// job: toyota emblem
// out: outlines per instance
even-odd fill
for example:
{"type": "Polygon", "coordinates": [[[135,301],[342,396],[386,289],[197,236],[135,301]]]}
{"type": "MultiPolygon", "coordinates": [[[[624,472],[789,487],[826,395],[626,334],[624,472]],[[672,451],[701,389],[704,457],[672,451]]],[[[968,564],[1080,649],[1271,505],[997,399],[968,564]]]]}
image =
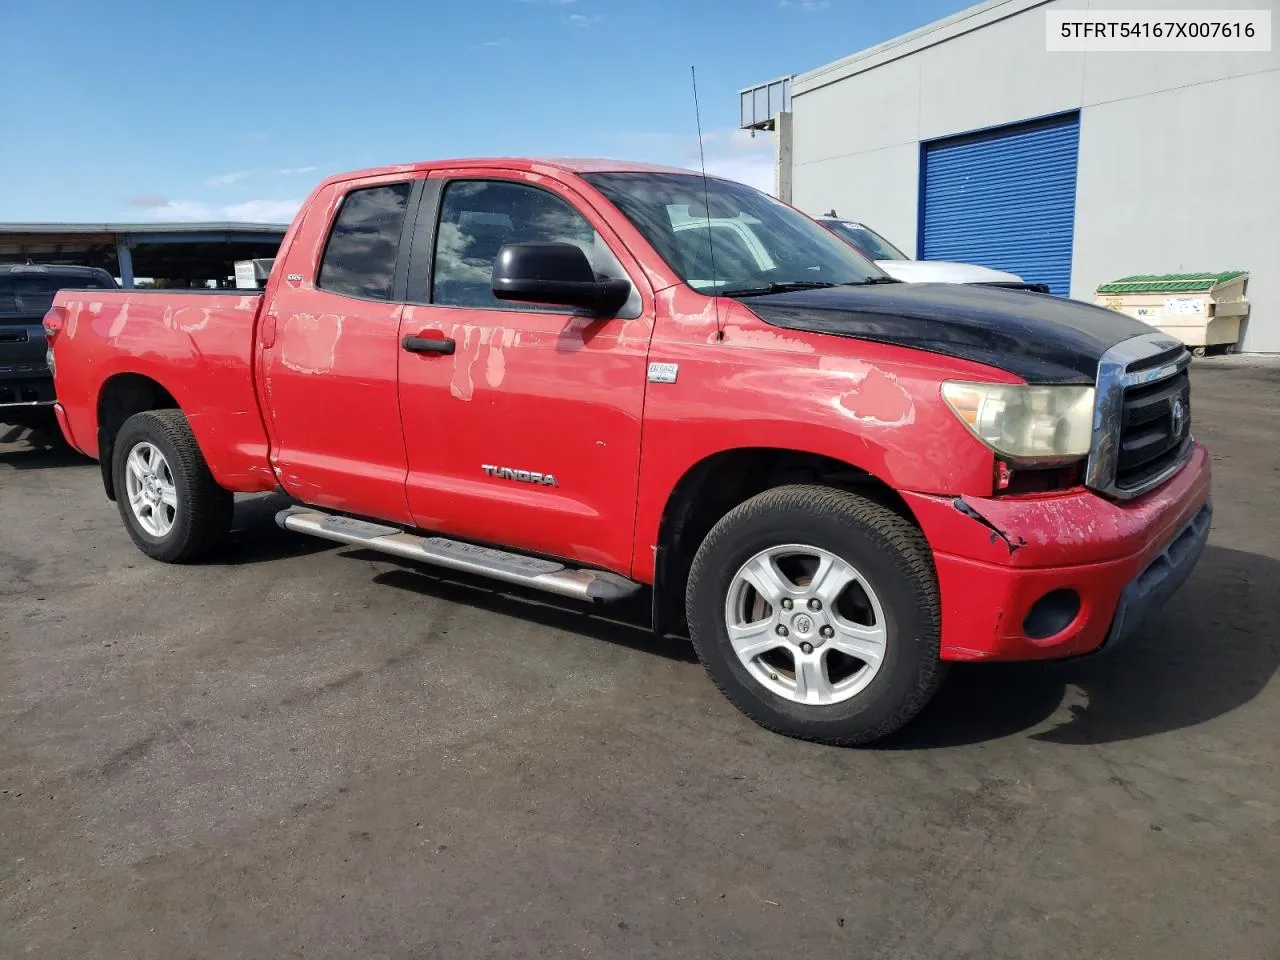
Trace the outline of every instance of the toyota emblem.
{"type": "Polygon", "coordinates": [[[1180,437],[1183,433],[1185,429],[1187,420],[1187,408],[1183,401],[1179,398],[1174,401],[1172,408],[1172,426],[1174,435],[1180,437]]]}

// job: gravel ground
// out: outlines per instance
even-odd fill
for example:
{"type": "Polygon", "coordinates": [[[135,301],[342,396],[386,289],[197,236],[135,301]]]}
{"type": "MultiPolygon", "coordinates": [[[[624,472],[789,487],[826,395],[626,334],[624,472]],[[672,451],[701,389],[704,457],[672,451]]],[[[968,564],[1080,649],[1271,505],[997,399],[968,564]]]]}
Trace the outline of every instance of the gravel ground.
{"type": "Polygon", "coordinates": [[[1189,584],[1140,637],[1108,659],[1061,665],[956,668],[928,711],[902,733],[873,749],[841,750],[790,742],[754,727],[720,698],[681,642],[657,642],[631,622],[414,569],[276,530],[273,497],[240,503],[238,547],[221,561],[191,569],[156,565],[135,551],[101,489],[96,467],[54,443],[0,428],[0,957],[629,957],[1124,958],[1280,958],[1280,684],[1274,679],[1280,655],[1280,363],[1228,359],[1194,365],[1196,431],[1214,451],[1216,520],[1210,546],[1189,584]]]}

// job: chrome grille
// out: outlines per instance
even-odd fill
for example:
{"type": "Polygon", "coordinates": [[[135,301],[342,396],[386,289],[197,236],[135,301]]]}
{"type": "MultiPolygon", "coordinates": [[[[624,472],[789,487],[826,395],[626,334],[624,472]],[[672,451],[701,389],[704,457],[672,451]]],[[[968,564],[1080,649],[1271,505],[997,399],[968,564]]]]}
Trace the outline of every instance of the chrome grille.
{"type": "Polygon", "coordinates": [[[1189,456],[1191,445],[1190,421],[1189,354],[1179,340],[1154,332],[1121,342],[1102,355],[1097,378],[1093,437],[1086,475],[1086,485],[1104,494],[1123,499],[1135,497],[1149,491],[1176,473],[1189,456]]]}
{"type": "Polygon", "coordinates": [[[1180,462],[1190,441],[1190,386],[1188,373],[1185,368],[1168,378],[1141,386],[1125,388],[1122,404],[1120,441],[1116,462],[1116,487],[1126,491],[1136,489],[1180,462]]]}

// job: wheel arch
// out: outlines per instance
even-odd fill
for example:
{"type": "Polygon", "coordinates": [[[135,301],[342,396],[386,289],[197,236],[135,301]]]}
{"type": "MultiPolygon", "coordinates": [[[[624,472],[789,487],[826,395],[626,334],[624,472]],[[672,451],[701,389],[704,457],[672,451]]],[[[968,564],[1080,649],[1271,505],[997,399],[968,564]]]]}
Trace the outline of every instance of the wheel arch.
{"type": "Polygon", "coordinates": [[[160,382],[146,375],[131,372],[115,373],[104,381],[99,391],[96,408],[98,457],[106,496],[113,502],[116,498],[112,468],[115,439],[124,423],[135,414],[157,409],[182,409],[173,394],[160,382]]]}
{"type": "Polygon", "coordinates": [[[715,524],[733,508],[768,489],[794,483],[814,483],[855,492],[891,510],[920,527],[909,506],[893,487],[867,469],[834,457],[801,450],[776,447],[745,447],[723,450],[707,456],[690,466],[673,486],[659,520],[652,597],[652,624],[659,635],[684,629],[684,591],[695,552],[715,524]]]}

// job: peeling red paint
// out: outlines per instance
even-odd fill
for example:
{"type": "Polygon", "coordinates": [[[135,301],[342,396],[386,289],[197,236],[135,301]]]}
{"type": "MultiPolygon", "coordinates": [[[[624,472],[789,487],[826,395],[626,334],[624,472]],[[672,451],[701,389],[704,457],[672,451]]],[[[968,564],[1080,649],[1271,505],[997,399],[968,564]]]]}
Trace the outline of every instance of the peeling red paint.
{"type": "Polygon", "coordinates": [[[871,367],[853,389],[841,396],[839,403],[854,419],[869,425],[894,427],[907,425],[913,421],[915,408],[913,398],[893,374],[871,367]]]}
{"type": "Polygon", "coordinates": [[[77,345],[64,351],[58,362],[58,395],[70,430],[86,444],[85,452],[96,456],[98,395],[104,384],[117,374],[134,374],[152,379],[179,401],[217,481],[231,490],[269,490],[273,485],[264,469],[268,444],[250,376],[255,313],[238,309],[243,294],[186,294],[199,302],[175,306],[185,295],[175,292],[173,297],[120,291],[99,302],[68,301],[69,319],[58,341],[77,345]]]}
{"type": "Polygon", "coordinates": [[[328,313],[318,315],[305,313],[292,313],[285,319],[280,336],[280,362],[291,370],[305,374],[315,375],[328,373],[333,370],[339,341],[341,337],[344,317],[338,314],[328,313]]]}

